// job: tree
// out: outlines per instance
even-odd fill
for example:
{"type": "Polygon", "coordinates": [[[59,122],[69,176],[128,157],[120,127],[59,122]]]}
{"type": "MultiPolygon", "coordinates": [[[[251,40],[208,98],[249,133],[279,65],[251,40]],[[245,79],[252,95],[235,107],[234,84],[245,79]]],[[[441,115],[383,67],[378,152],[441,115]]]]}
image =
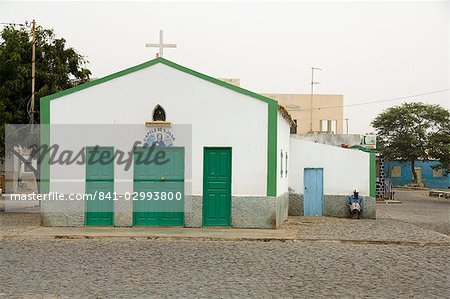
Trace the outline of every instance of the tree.
{"type": "Polygon", "coordinates": [[[431,159],[439,159],[443,168],[449,168],[450,150],[450,112],[446,109],[438,105],[424,104],[426,103],[405,103],[399,106],[389,108],[381,113],[372,122],[372,126],[377,130],[377,147],[386,159],[395,159],[410,163],[415,184],[417,182],[417,175],[414,168],[414,161],[420,159],[427,161],[431,159]]]}
{"type": "MultiPolygon", "coordinates": [[[[0,157],[13,154],[17,156],[13,146],[9,146],[9,151],[5,152],[5,124],[29,124],[31,119],[29,112],[31,93],[31,63],[32,47],[31,32],[27,27],[6,26],[1,32],[0,37],[0,157]]],[[[56,37],[53,30],[37,26],[36,31],[36,46],[35,111],[34,120],[39,124],[39,98],[87,82],[91,73],[85,66],[87,61],[75,49],[66,46],[66,39],[56,37]]],[[[30,141],[20,138],[11,138],[17,146],[23,146],[30,141]]],[[[37,178],[39,173],[38,169],[32,169],[37,178]]],[[[14,132],[9,132],[9,136],[14,135],[14,132]]]]}

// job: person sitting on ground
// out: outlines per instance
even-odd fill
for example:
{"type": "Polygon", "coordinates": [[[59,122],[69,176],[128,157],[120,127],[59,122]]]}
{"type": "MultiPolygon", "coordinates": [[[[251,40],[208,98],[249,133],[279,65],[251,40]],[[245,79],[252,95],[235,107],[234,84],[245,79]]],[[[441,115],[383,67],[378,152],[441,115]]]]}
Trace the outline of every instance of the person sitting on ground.
{"type": "Polygon", "coordinates": [[[363,197],[361,196],[359,196],[359,190],[356,188],[355,188],[352,195],[350,195],[348,199],[348,203],[350,208],[351,214],[351,218],[354,219],[354,218],[359,219],[362,211],[362,205],[363,197]]]}

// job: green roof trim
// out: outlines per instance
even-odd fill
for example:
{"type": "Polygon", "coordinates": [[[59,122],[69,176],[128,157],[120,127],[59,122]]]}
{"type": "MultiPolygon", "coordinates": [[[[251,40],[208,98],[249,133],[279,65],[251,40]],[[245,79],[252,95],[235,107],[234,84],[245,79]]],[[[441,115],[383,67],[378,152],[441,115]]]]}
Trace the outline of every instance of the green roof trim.
{"type": "MultiPolygon", "coordinates": [[[[60,98],[65,96],[94,86],[141,70],[159,63],[163,64],[183,72],[234,91],[254,98],[264,102],[268,104],[268,122],[267,167],[267,196],[276,196],[277,182],[276,184],[277,148],[277,128],[278,106],[278,102],[273,99],[231,84],[201,73],[175,63],[160,57],[159,57],[143,63],[89,82],[41,98],[40,102],[41,124],[50,124],[50,101],[60,98]]],[[[49,177],[49,172],[45,171],[49,177]]],[[[40,179],[50,179],[48,177],[40,179]]]]}
{"type": "Polygon", "coordinates": [[[370,171],[369,178],[370,185],[369,190],[369,195],[372,197],[376,197],[376,153],[374,152],[370,152],[369,165],[369,173],[370,171]]]}
{"type": "Polygon", "coordinates": [[[143,63],[126,69],[109,75],[74,87],[44,97],[40,100],[53,100],[67,95],[76,92],[80,91],[111,80],[118,78],[137,71],[141,70],[159,63],[166,65],[181,71],[213,83],[235,91],[239,93],[247,95],[263,101],[267,103],[273,102],[277,102],[276,100],[263,96],[262,95],[245,89],[204,74],[180,65],[161,57],[159,57],[143,63]]]}
{"type": "Polygon", "coordinates": [[[352,149],[356,149],[369,153],[380,153],[377,150],[373,149],[369,149],[361,145],[354,145],[349,147],[352,149]]]}

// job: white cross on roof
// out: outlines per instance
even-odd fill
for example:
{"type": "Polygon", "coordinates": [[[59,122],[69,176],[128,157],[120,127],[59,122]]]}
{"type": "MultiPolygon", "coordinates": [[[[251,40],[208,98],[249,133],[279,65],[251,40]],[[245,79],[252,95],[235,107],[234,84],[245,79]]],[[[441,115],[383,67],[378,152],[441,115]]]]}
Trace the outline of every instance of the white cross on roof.
{"type": "Polygon", "coordinates": [[[158,44],[154,43],[148,43],[147,42],[146,47],[154,47],[159,48],[159,57],[163,57],[163,49],[166,48],[175,48],[178,46],[175,44],[164,44],[163,39],[163,30],[160,30],[159,33],[159,42],[158,44]]]}

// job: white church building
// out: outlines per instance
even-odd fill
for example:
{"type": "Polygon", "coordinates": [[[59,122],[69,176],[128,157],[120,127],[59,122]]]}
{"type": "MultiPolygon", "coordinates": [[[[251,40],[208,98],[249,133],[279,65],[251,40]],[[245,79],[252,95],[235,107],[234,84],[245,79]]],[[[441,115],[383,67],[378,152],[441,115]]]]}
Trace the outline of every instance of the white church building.
{"type": "Polygon", "coordinates": [[[372,179],[371,154],[360,151],[339,148],[300,141],[290,136],[290,127],[294,124],[289,114],[275,100],[208,76],[165,59],[158,58],[97,80],[42,98],[40,102],[41,124],[41,144],[58,145],[60,158],[56,163],[48,154],[41,168],[41,192],[63,194],[65,200],[46,200],[42,202],[43,224],[53,226],[181,226],[189,227],[226,226],[249,228],[277,228],[286,220],[289,212],[307,215],[333,215],[336,206],[339,211],[336,216],[345,216],[345,197],[357,186],[366,197],[366,218],[374,218],[373,198],[369,198],[372,179]],[[84,154],[85,163],[64,163],[63,150],[84,154]],[[339,167],[335,167],[331,154],[340,159],[339,167]],[[144,162],[139,157],[148,157],[153,163],[144,162]],[[329,157],[321,160],[318,152],[329,157]],[[80,194],[87,196],[83,200],[79,199],[80,194]],[[344,179],[350,172],[349,179],[344,179]]]}

